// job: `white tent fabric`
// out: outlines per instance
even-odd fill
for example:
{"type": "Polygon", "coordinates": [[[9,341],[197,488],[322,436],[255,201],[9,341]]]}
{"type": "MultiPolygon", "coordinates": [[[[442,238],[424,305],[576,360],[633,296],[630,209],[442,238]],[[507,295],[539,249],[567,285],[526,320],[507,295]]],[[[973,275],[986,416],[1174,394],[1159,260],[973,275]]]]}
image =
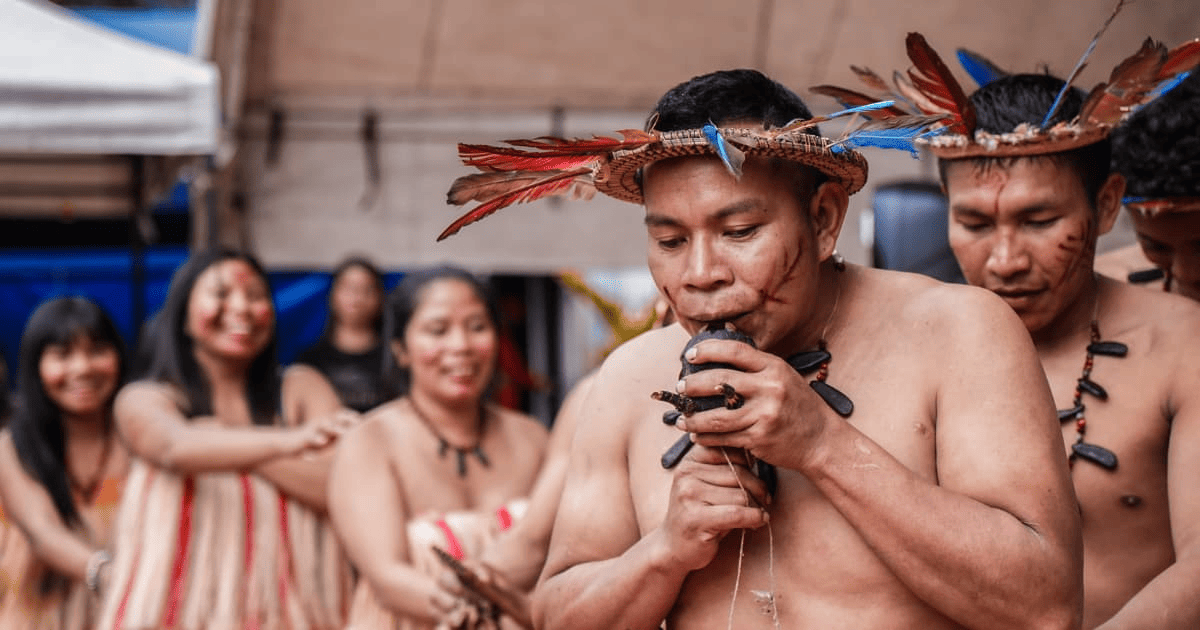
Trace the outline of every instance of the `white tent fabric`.
{"type": "Polygon", "coordinates": [[[67,11],[39,0],[0,0],[0,153],[60,153],[178,155],[210,154],[216,151],[219,137],[218,74],[213,64],[144,44],[75,18],[67,11]]]}

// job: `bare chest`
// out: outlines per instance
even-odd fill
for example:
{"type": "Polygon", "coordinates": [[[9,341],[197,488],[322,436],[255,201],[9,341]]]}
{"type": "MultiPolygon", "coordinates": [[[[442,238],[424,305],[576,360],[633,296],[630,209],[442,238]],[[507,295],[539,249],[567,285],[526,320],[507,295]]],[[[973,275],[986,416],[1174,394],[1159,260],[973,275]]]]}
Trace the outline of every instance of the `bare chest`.
{"type": "Polygon", "coordinates": [[[410,516],[461,510],[494,509],[514,499],[526,496],[532,486],[538,463],[536,457],[523,457],[519,444],[515,447],[503,439],[487,439],[477,449],[457,450],[451,447],[444,449],[437,439],[411,433],[393,448],[392,466],[403,494],[403,500],[410,516]]]}

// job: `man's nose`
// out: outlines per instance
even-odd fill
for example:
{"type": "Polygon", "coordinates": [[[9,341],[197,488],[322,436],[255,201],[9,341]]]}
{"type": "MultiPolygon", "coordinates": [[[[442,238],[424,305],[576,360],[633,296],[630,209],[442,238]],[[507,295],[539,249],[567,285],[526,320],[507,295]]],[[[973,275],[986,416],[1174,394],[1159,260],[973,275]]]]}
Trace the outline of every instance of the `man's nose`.
{"type": "Polygon", "coordinates": [[[1001,230],[995,237],[986,264],[988,272],[998,277],[1005,278],[1011,277],[1027,271],[1031,264],[1031,259],[1019,236],[1008,230],[1001,230]]]}
{"type": "Polygon", "coordinates": [[[704,239],[697,239],[689,249],[686,269],[684,275],[686,285],[703,290],[714,290],[730,284],[732,280],[732,275],[728,266],[712,245],[704,239]]]}

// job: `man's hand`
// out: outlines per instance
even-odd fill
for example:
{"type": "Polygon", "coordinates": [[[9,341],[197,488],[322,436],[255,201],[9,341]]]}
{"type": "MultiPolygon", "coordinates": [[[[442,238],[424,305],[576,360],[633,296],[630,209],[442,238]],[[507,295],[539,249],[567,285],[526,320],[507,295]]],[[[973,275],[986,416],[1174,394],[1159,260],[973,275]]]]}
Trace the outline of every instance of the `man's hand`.
{"type": "Polygon", "coordinates": [[[770,500],[764,483],[750,472],[744,454],[736,451],[727,453],[722,449],[696,446],[675,470],[666,516],[659,530],[674,561],[689,571],[701,569],[712,561],[722,538],[731,530],[744,528],[755,529],[767,523],[768,515],[762,506],[768,505],[770,500]]]}
{"type": "Polygon", "coordinates": [[[696,444],[711,447],[734,447],[748,450],[754,457],[784,468],[803,470],[824,430],[825,422],[842,421],[811,388],[804,377],[779,357],[734,341],[708,340],[689,350],[687,360],[696,363],[725,362],[735,369],[716,369],[697,372],[682,379],[679,393],[695,397],[719,394],[725,385],[731,386],[743,400],[738,409],[717,408],[681,418],[676,426],[691,433],[696,444]]]}

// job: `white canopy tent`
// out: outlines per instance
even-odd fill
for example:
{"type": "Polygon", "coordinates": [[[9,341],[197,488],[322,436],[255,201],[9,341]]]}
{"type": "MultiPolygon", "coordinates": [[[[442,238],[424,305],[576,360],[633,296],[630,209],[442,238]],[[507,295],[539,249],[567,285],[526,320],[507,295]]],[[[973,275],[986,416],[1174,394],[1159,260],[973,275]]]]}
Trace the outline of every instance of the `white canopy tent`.
{"type": "Polygon", "coordinates": [[[76,18],[70,12],[38,0],[0,0],[0,153],[42,153],[180,155],[210,154],[216,151],[219,137],[218,74],[214,64],[138,42],[76,18]]]}

